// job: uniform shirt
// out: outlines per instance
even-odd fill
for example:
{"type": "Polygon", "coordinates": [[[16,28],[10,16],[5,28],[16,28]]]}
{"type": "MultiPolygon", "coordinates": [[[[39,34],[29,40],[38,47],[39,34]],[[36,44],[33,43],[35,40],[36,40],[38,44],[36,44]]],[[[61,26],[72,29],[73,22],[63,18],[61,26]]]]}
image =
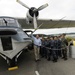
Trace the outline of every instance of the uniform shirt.
{"type": "Polygon", "coordinates": [[[41,41],[43,46],[45,46],[45,40],[43,41],[41,41]]]}
{"type": "Polygon", "coordinates": [[[58,49],[61,49],[61,45],[62,43],[60,39],[58,39],[58,49]]]}
{"type": "Polygon", "coordinates": [[[53,49],[54,47],[54,40],[50,40],[50,48],[53,49]]]}
{"type": "Polygon", "coordinates": [[[62,43],[62,48],[66,48],[67,45],[68,47],[68,43],[66,39],[64,38],[61,39],[62,43]]]}
{"type": "Polygon", "coordinates": [[[46,40],[45,42],[45,46],[48,47],[49,47],[50,43],[50,40],[46,40]]]}
{"type": "Polygon", "coordinates": [[[54,40],[54,48],[57,49],[58,47],[58,40],[54,40]]]}
{"type": "Polygon", "coordinates": [[[32,35],[31,34],[32,40],[33,38],[34,45],[39,46],[41,46],[41,39],[39,37],[38,39],[32,35]]]}

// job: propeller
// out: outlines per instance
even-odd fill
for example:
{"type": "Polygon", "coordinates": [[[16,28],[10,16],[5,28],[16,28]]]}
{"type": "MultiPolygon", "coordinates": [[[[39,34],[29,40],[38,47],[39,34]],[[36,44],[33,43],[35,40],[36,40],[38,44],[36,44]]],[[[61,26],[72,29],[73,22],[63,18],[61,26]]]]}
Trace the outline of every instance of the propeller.
{"type": "Polygon", "coordinates": [[[39,11],[47,7],[49,5],[47,3],[41,6],[37,9],[39,11]]]}
{"type": "Polygon", "coordinates": [[[19,3],[20,3],[20,4],[28,9],[30,9],[28,6],[19,0],[15,0],[19,3]]]}
{"type": "Polygon", "coordinates": [[[41,24],[35,29],[34,30],[32,33],[33,33],[40,28],[43,24],[44,23],[41,24]]]}
{"type": "Polygon", "coordinates": [[[47,3],[43,5],[36,9],[37,8],[33,7],[30,8],[25,4],[19,0],[17,0],[18,4],[19,2],[20,4],[28,9],[29,9],[29,13],[30,15],[33,19],[33,23],[35,30],[37,27],[37,19],[39,12],[37,12],[47,7],[49,5],[47,3]]]}
{"type": "Polygon", "coordinates": [[[37,27],[37,19],[35,15],[35,14],[34,12],[33,22],[35,30],[37,27]]]}

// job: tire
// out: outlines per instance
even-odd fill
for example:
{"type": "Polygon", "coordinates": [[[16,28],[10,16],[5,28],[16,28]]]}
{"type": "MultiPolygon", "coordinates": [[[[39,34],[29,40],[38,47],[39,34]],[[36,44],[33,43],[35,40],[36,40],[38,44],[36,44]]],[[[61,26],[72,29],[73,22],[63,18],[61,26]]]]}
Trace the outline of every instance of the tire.
{"type": "Polygon", "coordinates": [[[15,61],[15,57],[12,59],[7,58],[7,63],[9,67],[13,67],[17,65],[17,62],[15,61]]]}

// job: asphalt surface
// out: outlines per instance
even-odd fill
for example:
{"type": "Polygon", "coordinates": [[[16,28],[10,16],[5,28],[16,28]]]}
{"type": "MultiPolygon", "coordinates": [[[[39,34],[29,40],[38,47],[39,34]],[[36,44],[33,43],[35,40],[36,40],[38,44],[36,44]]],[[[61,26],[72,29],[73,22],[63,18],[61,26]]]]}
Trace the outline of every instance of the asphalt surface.
{"type": "Polygon", "coordinates": [[[58,62],[54,63],[52,61],[48,61],[44,58],[41,58],[41,61],[35,62],[34,59],[34,55],[33,51],[29,51],[31,52],[23,52],[19,58],[18,59],[18,67],[20,67],[16,70],[10,71],[8,71],[8,67],[6,61],[2,58],[0,56],[0,75],[36,75],[35,71],[36,73],[36,71],[40,74],[36,74],[39,75],[75,75],[75,59],[70,58],[69,57],[67,61],[62,60],[64,59],[59,58],[58,62]]]}

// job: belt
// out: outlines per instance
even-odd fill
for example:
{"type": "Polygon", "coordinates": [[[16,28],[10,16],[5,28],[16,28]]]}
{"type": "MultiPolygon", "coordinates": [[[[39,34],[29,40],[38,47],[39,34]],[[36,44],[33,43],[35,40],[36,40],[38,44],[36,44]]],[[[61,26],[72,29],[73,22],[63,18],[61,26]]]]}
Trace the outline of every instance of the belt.
{"type": "Polygon", "coordinates": [[[34,44],[34,46],[41,47],[39,46],[34,44]]]}

